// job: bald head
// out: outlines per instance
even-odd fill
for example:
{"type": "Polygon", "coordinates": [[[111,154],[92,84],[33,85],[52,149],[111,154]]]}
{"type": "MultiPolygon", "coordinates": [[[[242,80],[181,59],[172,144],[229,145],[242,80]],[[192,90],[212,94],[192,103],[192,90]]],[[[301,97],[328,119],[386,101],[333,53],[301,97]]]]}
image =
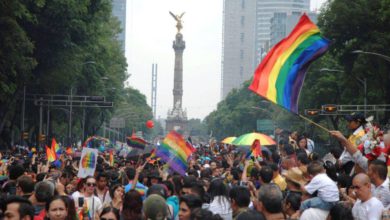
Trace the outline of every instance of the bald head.
{"type": "Polygon", "coordinates": [[[364,202],[371,198],[372,197],[371,190],[371,184],[369,176],[367,174],[359,173],[361,174],[357,174],[353,179],[353,183],[351,187],[354,190],[357,197],[359,199],[363,202],[364,202]]]}
{"type": "Polygon", "coordinates": [[[360,173],[356,175],[353,180],[360,184],[365,184],[370,183],[370,179],[368,175],[364,173],[360,173]]]}

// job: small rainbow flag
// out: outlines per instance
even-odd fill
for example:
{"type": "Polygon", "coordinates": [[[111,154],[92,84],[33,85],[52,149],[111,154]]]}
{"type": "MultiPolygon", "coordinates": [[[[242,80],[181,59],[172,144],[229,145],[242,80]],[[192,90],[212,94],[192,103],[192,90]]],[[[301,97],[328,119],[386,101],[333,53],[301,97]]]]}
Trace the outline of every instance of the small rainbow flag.
{"type": "Polygon", "coordinates": [[[262,61],[255,71],[253,80],[249,88],[255,93],[295,113],[298,113],[298,100],[299,96],[307,70],[312,62],[324,54],[327,50],[330,42],[321,36],[319,28],[313,23],[312,23],[307,15],[303,14],[297,24],[289,35],[273,47],[262,61]]]}
{"type": "Polygon", "coordinates": [[[56,160],[57,158],[57,156],[53,149],[48,147],[49,146],[45,146],[46,150],[46,157],[49,162],[52,162],[56,160]]]}
{"type": "Polygon", "coordinates": [[[83,158],[82,159],[82,167],[84,168],[88,168],[93,169],[95,166],[95,153],[93,152],[87,152],[83,158]]]}
{"type": "Polygon", "coordinates": [[[187,142],[180,134],[172,130],[165,138],[162,143],[158,148],[155,154],[159,157],[169,165],[171,169],[175,171],[181,175],[185,175],[186,170],[188,166],[187,160],[195,150],[192,145],[187,142]]]}
{"type": "Polygon", "coordinates": [[[129,146],[135,148],[141,149],[145,149],[147,142],[141,138],[137,137],[134,135],[130,136],[132,137],[127,137],[126,139],[128,147],[129,146]]]}
{"type": "Polygon", "coordinates": [[[60,148],[58,144],[55,139],[56,138],[52,138],[51,149],[53,149],[56,154],[59,155],[62,153],[60,148]]]}
{"type": "Polygon", "coordinates": [[[114,158],[113,151],[112,149],[109,153],[109,164],[110,166],[114,166],[114,158]]]}
{"type": "Polygon", "coordinates": [[[72,155],[74,152],[72,148],[73,147],[67,147],[65,152],[66,152],[67,155],[72,155]]]}

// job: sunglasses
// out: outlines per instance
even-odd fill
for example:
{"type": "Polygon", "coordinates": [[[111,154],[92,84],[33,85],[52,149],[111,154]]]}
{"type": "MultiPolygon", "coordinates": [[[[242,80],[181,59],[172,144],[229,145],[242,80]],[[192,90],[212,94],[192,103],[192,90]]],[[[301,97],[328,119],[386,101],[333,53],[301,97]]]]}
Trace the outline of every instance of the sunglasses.
{"type": "Polygon", "coordinates": [[[99,219],[102,220],[114,220],[116,219],[110,218],[106,218],[102,217],[102,218],[99,219]]]}
{"type": "Polygon", "coordinates": [[[87,183],[85,184],[89,187],[93,186],[94,188],[96,185],[96,183],[87,183]]]}

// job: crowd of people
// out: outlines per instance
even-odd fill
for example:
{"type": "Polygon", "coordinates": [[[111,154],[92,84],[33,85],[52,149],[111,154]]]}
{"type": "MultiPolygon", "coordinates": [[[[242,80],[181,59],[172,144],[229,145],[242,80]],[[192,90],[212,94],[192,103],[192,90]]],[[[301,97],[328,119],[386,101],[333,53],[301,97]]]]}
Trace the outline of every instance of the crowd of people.
{"type": "MultiPolygon", "coordinates": [[[[114,165],[110,166],[107,155],[99,155],[94,175],[83,178],[77,178],[79,158],[64,154],[60,158],[61,164],[47,163],[45,154],[38,152],[6,152],[1,155],[0,177],[1,189],[1,215],[3,219],[27,219],[75,220],[79,219],[124,220],[222,220],[300,219],[304,220],[329,219],[389,219],[390,194],[387,162],[379,156],[375,158],[366,157],[367,152],[358,148],[366,132],[365,127],[367,122],[361,114],[351,114],[347,119],[351,134],[348,138],[338,131],[330,131],[331,136],[341,143],[332,148],[330,153],[321,158],[315,151],[315,143],[306,135],[300,135],[296,132],[278,131],[278,146],[262,147],[262,157],[248,157],[246,152],[230,145],[199,146],[188,162],[188,167],[185,177],[170,171],[169,166],[157,158],[150,158],[148,154],[135,157],[116,157],[114,165]]],[[[390,146],[390,132],[384,133],[381,143],[384,149],[390,146]]]]}

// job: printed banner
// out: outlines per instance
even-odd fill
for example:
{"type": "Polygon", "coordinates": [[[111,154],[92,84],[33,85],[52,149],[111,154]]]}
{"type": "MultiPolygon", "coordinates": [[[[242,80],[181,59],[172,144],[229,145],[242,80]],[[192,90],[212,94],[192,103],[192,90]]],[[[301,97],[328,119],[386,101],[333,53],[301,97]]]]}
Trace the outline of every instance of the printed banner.
{"type": "Polygon", "coordinates": [[[83,148],[79,165],[79,171],[77,176],[81,178],[84,178],[88,176],[93,176],[95,171],[97,161],[98,151],[97,149],[87,148],[83,148]]]}

